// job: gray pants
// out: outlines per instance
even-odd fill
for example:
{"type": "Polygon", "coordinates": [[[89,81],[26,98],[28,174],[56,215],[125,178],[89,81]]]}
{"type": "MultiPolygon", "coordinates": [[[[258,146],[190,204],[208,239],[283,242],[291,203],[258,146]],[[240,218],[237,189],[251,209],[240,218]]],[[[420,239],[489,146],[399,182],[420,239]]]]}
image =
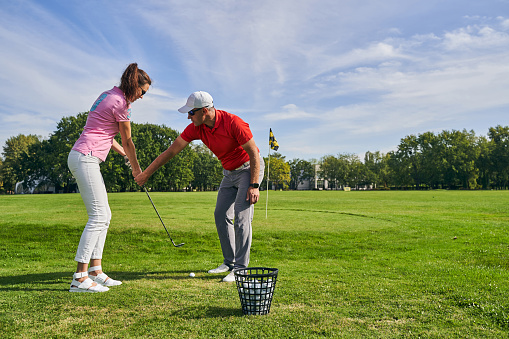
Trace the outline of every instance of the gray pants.
{"type": "MultiPolygon", "coordinates": [[[[250,181],[250,167],[248,162],[238,169],[233,171],[223,170],[224,176],[219,188],[214,216],[225,264],[232,268],[247,268],[250,258],[250,250],[252,239],[252,228],[251,223],[253,218],[254,208],[246,199],[250,181]]],[[[264,161],[260,155],[260,169],[258,183],[261,183],[264,175],[264,161]]]]}

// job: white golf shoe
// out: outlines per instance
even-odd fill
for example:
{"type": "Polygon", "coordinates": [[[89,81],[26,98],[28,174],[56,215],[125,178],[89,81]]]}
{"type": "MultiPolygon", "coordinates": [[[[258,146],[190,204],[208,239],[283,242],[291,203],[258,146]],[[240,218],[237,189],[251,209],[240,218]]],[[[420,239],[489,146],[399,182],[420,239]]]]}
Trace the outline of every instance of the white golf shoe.
{"type": "Polygon", "coordinates": [[[230,270],[229,266],[223,263],[218,267],[214,269],[209,270],[208,273],[214,273],[212,274],[218,273],[222,273],[226,272],[230,270]]]}
{"type": "MultiPolygon", "coordinates": [[[[89,278],[95,282],[104,286],[108,287],[121,285],[122,283],[121,281],[115,280],[109,277],[103,272],[95,276],[93,275],[89,275],[89,278]]],[[[89,268],[88,272],[101,271],[102,271],[102,267],[100,266],[95,266],[89,268]]]]}
{"type": "Polygon", "coordinates": [[[223,277],[223,282],[234,282],[235,280],[235,276],[233,271],[231,272],[224,278],[223,277]]]}
{"type": "Polygon", "coordinates": [[[94,282],[88,277],[88,272],[81,272],[79,273],[74,273],[72,282],[70,287],[69,292],[86,292],[90,293],[105,292],[109,290],[109,288],[97,283],[94,286],[94,282]],[[81,282],[77,280],[84,277],[88,278],[81,282]]]}

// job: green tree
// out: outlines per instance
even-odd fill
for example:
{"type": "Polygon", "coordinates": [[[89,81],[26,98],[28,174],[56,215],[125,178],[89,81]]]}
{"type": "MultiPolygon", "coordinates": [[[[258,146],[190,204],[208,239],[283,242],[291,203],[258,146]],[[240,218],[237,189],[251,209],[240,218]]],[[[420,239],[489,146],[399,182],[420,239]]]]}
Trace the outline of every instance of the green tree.
{"type": "Polygon", "coordinates": [[[4,159],[2,167],[2,172],[3,184],[6,191],[13,193],[17,182],[23,181],[26,179],[27,173],[23,160],[26,159],[30,145],[41,142],[42,137],[34,135],[27,135],[19,134],[18,136],[9,138],[6,143],[3,149],[3,153],[4,159]]]}
{"type": "Polygon", "coordinates": [[[494,173],[494,161],[493,156],[494,142],[488,141],[486,137],[482,136],[477,139],[477,147],[479,151],[479,155],[476,161],[476,166],[479,171],[479,180],[481,185],[483,189],[487,189],[491,186],[494,173]]]}
{"type": "Polygon", "coordinates": [[[387,188],[394,183],[393,179],[394,175],[390,166],[390,161],[391,153],[386,153],[388,154],[382,154],[382,159],[379,165],[379,176],[380,184],[387,188]]]}
{"type": "Polygon", "coordinates": [[[380,152],[377,152],[379,151],[373,153],[369,151],[367,151],[364,156],[364,176],[367,182],[370,183],[374,184],[376,186],[379,180],[377,170],[377,165],[380,160],[380,152]]]}
{"type": "Polygon", "coordinates": [[[223,176],[222,172],[223,168],[218,158],[209,150],[207,146],[200,142],[192,147],[196,155],[193,165],[193,172],[194,180],[190,183],[193,187],[203,191],[206,190],[217,190],[220,184],[223,176]]]}
{"type": "MultiPolygon", "coordinates": [[[[153,190],[162,191],[178,191],[189,186],[194,178],[193,171],[193,165],[196,158],[196,152],[194,152],[192,147],[186,147],[177,155],[161,168],[152,175],[146,185],[153,190]]],[[[172,141],[178,137],[178,132],[168,127],[150,124],[136,124],[132,123],[132,133],[134,142],[136,146],[138,159],[142,168],[143,169],[149,166],[152,161],[169,147],[172,141]]],[[[131,176],[129,180],[131,189],[137,189],[137,186],[131,176]]]]}
{"type": "Polygon", "coordinates": [[[288,189],[290,181],[290,165],[285,161],[285,157],[280,154],[276,152],[271,155],[269,162],[269,158],[264,158],[265,164],[265,174],[264,179],[262,182],[263,187],[266,187],[267,180],[269,180],[269,187],[271,182],[276,189],[288,189]],[[271,177],[267,179],[267,173],[271,177]]]}
{"type": "Polygon", "coordinates": [[[4,193],[3,178],[2,172],[3,162],[2,158],[0,156],[0,193],[4,193]]]}
{"type": "Polygon", "coordinates": [[[374,184],[376,188],[382,186],[387,188],[391,179],[391,173],[389,163],[390,154],[384,154],[378,151],[374,152],[369,152],[369,151],[365,153],[364,162],[364,167],[366,182],[368,184],[374,184]]]}
{"type": "Polygon", "coordinates": [[[33,143],[23,155],[23,171],[25,174],[27,186],[34,187],[38,184],[53,184],[56,190],[61,190],[68,192],[75,189],[76,185],[67,165],[67,158],[72,147],[82,131],[87,119],[87,112],[80,113],[76,116],[65,117],[60,120],[57,125],[57,129],[49,138],[38,143],[33,143]]]}
{"type": "Polygon", "coordinates": [[[315,173],[314,167],[311,162],[297,158],[289,161],[290,171],[290,189],[297,189],[299,185],[303,183],[308,180],[311,181],[314,177],[315,173]]]}
{"type": "Polygon", "coordinates": [[[401,186],[414,186],[418,189],[422,181],[421,162],[421,155],[419,147],[419,141],[415,135],[411,135],[401,139],[397,151],[392,153],[390,159],[390,166],[395,175],[396,182],[401,186]]]}
{"type": "Polygon", "coordinates": [[[472,188],[476,187],[479,174],[476,164],[480,151],[474,131],[454,131],[444,131],[436,135],[430,132],[423,133],[418,136],[411,135],[402,139],[397,151],[392,154],[389,162],[394,172],[400,185],[407,186],[413,186],[417,188],[426,187],[438,188],[440,186],[472,188]]]}
{"type": "Polygon", "coordinates": [[[489,129],[488,135],[491,145],[491,156],[490,156],[492,167],[491,165],[492,178],[497,188],[506,188],[509,180],[509,127],[497,125],[496,127],[489,129]]]}
{"type": "Polygon", "coordinates": [[[323,179],[329,181],[329,187],[337,188],[339,184],[340,185],[346,184],[346,178],[348,169],[339,159],[332,155],[327,155],[322,157],[320,161],[320,174],[323,179]]]}
{"type": "Polygon", "coordinates": [[[353,187],[357,187],[358,185],[362,185],[371,184],[366,180],[365,171],[365,167],[357,155],[353,154],[340,154],[339,159],[340,163],[347,169],[346,176],[346,182],[349,186],[353,187]]]}
{"type": "Polygon", "coordinates": [[[420,176],[421,182],[433,188],[437,188],[443,184],[444,178],[444,163],[443,158],[446,147],[443,139],[432,132],[425,132],[417,137],[418,146],[421,169],[421,174],[420,176]]]}
{"type": "Polygon", "coordinates": [[[82,112],[74,116],[63,117],[57,124],[57,129],[50,137],[47,143],[43,144],[44,152],[43,150],[44,157],[39,161],[43,166],[48,178],[52,181],[56,188],[62,188],[66,193],[71,190],[75,190],[76,186],[75,181],[68,167],[67,162],[68,155],[74,144],[82,133],[88,117],[88,112],[82,112]]]}
{"type": "Polygon", "coordinates": [[[462,187],[466,189],[477,187],[478,170],[475,165],[479,154],[479,149],[476,147],[477,141],[474,131],[454,131],[442,131],[439,136],[443,141],[445,145],[445,150],[443,160],[445,164],[445,170],[444,177],[450,188],[458,187],[462,187]]]}
{"type": "Polygon", "coordinates": [[[329,155],[322,157],[320,161],[320,172],[323,179],[328,180],[329,184],[329,188],[338,188],[341,186],[349,185],[354,186],[365,182],[362,164],[357,155],[346,153],[340,153],[337,157],[329,155]]]}

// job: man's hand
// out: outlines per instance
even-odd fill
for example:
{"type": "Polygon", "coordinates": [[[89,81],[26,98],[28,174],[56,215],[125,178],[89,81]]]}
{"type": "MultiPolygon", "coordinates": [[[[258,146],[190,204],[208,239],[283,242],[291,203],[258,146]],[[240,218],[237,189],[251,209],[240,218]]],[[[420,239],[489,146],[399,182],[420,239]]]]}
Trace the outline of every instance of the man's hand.
{"type": "Polygon", "coordinates": [[[136,181],[139,186],[143,186],[147,181],[148,179],[147,175],[143,172],[141,172],[141,173],[136,176],[135,176],[134,180],[136,181]]]}
{"type": "Polygon", "coordinates": [[[138,167],[137,169],[133,169],[132,172],[133,177],[136,177],[142,173],[142,172],[141,168],[138,167]]]}
{"type": "Polygon", "coordinates": [[[246,201],[249,201],[250,204],[255,204],[259,199],[259,188],[249,187],[247,192],[247,196],[246,201]]]}

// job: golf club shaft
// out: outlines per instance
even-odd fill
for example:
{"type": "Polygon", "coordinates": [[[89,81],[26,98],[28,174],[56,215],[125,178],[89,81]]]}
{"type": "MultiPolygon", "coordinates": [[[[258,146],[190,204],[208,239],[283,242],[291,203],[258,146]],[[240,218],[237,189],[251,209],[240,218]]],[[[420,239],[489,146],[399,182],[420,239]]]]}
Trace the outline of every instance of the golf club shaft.
{"type": "Polygon", "coordinates": [[[178,245],[175,244],[170,235],[160,215],[157,210],[157,209],[150,196],[145,186],[143,186],[143,188],[145,191],[148,197],[162,224],[172,243],[175,247],[179,247],[184,245],[184,243],[182,243],[178,245]]]}

